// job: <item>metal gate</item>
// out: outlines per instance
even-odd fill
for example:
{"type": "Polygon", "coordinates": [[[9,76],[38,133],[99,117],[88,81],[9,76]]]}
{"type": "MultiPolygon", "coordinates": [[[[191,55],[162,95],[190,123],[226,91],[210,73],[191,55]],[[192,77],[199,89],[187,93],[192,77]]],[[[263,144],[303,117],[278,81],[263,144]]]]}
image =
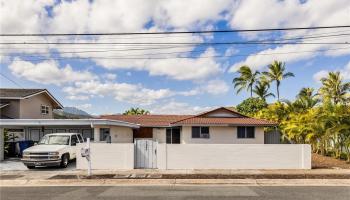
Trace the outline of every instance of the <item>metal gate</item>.
{"type": "Polygon", "coordinates": [[[144,139],[135,139],[134,146],[135,144],[135,168],[148,169],[158,168],[157,167],[157,142],[152,140],[153,139],[146,139],[142,138],[144,139]]]}

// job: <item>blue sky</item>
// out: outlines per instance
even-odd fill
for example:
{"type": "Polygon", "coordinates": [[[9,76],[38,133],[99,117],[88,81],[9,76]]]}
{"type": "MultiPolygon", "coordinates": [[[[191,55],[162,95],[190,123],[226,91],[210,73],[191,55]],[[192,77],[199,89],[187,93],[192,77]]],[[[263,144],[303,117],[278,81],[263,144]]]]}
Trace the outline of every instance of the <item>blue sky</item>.
{"type": "MultiPolygon", "coordinates": [[[[96,45],[82,46],[34,45],[30,46],[17,45],[7,46],[2,45],[1,64],[1,73],[25,88],[47,88],[65,106],[75,106],[93,114],[119,113],[131,107],[140,107],[148,109],[155,113],[190,113],[199,112],[213,107],[236,105],[249,96],[246,91],[236,94],[231,83],[237,67],[246,64],[259,71],[266,70],[266,66],[274,60],[286,61],[287,71],[293,72],[296,77],[287,79],[281,84],[281,98],[293,99],[298,91],[304,86],[319,88],[318,79],[329,71],[340,70],[345,80],[350,80],[350,53],[348,45],[324,45],[254,45],[249,47],[240,45],[222,46],[202,46],[184,47],[177,49],[133,51],[117,51],[67,54],[66,51],[126,49],[131,47],[101,46],[96,45]],[[95,57],[123,57],[132,55],[139,57],[160,57],[168,59],[144,59],[140,60],[100,59],[95,57]],[[280,54],[287,52],[298,52],[300,53],[280,54]],[[175,58],[185,56],[192,58],[175,58]],[[173,52],[188,52],[182,54],[173,52]],[[225,55],[229,57],[214,57],[225,55]],[[77,56],[83,57],[80,61],[77,56]]],[[[285,27],[350,25],[349,7],[346,1],[279,1],[269,0],[264,2],[251,0],[241,1],[220,0],[216,1],[201,1],[193,0],[184,2],[169,0],[160,2],[156,1],[142,2],[136,0],[126,1],[44,1],[2,1],[5,18],[0,19],[2,33],[59,33],[177,31],[266,28],[285,27]],[[266,13],[266,8],[272,12],[266,13]]],[[[252,34],[223,33],[199,35],[141,36],[113,36],[95,37],[94,41],[106,42],[218,42],[275,39],[329,34],[338,32],[350,33],[349,29],[300,31],[252,34]]],[[[93,41],[87,38],[50,38],[38,37],[32,38],[3,38],[3,40],[20,42],[29,41],[47,42],[52,41],[93,41]]],[[[332,37],[312,42],[342,42],[349,41],[350,37],[346,35],[341,37],[332,37]]],[[[15,84],[1,76],[1,87],[19,88],[15,84]]],[[[273,83],[270,91],[275,92],[273,83]]],[[[276,100],[271,97],[270,102],[276,100]]]]}

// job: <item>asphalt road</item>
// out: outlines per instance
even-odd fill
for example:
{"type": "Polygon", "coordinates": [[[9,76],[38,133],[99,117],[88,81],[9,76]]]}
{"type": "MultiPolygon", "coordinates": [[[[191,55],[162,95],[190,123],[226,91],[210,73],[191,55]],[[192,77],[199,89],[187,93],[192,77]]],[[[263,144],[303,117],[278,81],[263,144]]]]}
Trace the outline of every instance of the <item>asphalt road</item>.
{"type": "Polygon", "coordinates": [[[350,187],[327,187],[323,186],[313,187],[300,186],[294,187],[258,187],[236,186],[117,186],[85,187],[76,186],[72,187],[4,187],[0,188],[1,200],[76,200],[80,199],[85,200],[93,200],[97,199],[110,200],[114,199],[133,200],[145,200],[184,199],[189,200],[194,199],[199,200],[238,199],[244,199],[253,200],[257,199],[282,200],[296,200],[300,199],[307,200],[329,200],[333,199],[342,200],[349,200],[350,194],[350,187]]]}

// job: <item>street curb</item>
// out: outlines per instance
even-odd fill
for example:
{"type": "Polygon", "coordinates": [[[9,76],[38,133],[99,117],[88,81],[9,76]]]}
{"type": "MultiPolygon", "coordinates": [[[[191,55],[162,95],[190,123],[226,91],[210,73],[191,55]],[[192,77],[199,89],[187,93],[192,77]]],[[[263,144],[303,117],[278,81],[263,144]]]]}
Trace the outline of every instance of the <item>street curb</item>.
{"type": "Polygon", "coordinates": [[[0,180],[0,187],[29,187],[38,186],[42,187],[59,186],[160,186],[158,185],[167,186],[178,186],[185,185],[198,186],[209,185],[242,186],[350,186],[350,179],[97,179],[71,180],[53,179],[48,180],[0,180]]]}

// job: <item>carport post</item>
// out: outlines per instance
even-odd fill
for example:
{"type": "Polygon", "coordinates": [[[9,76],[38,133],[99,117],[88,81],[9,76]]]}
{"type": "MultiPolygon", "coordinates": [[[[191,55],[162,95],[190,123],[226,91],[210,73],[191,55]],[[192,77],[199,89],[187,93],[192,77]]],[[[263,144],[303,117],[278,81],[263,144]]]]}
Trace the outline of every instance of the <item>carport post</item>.
{"type": "Polygon", "coordinates": [[[4,138],[5,140],[4,133],[4,128],[0,127],[0,161],[4,160],[4,138]]]}

